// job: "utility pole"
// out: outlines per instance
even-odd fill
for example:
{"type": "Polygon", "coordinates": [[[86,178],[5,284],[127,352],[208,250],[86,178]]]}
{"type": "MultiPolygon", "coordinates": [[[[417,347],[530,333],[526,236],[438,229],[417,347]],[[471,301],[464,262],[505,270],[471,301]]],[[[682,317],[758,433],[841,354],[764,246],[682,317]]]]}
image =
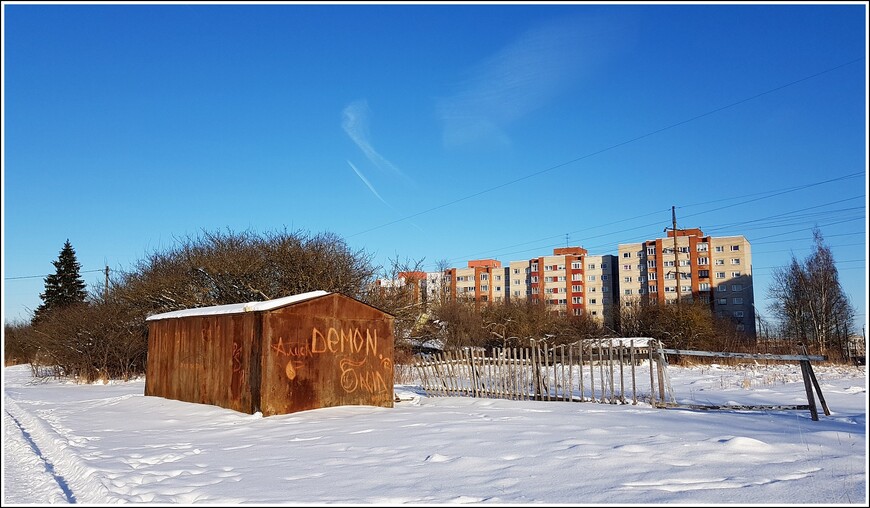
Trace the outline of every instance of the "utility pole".
{"type": "Polygon", "coordinates": [[[105,285],[104,298],[108,300],[109,282],[109,267],[110,266],[106,265],[105,270],[105,285]]]}
{"type": "Polygon", "coordinates": [[[681,290],[680,286],[681,282],[679,269],[679,265],[677,241],[677,228],[675,210],[675,206],[672,206],[672,228],[673,236],[674,256],[675,274],[677,282],[676,290],[677,292],[677,304],[680,305],[681,295],[681,290]]]}

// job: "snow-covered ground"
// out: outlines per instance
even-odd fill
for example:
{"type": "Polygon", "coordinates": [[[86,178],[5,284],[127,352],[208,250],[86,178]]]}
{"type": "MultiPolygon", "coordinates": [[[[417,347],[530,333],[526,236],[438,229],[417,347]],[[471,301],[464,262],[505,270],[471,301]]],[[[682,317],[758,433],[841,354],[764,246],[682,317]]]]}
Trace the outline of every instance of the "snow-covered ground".
{"type": "MultiPolygon", "coordinates": [[[[666,504],[867,504],[867,379],[865,367],[815,366],[815,371],[832,414],[812,421],[809,411],[711,411],[653,408],[649,405],[519,401],[458,397],[428,397],[414,382],[394,387],[401,400],[392,408],[345,406],[267,417],[143,395],[144,381],[88,385],[32,379],[28,365],[4,368],[3,504],[230,503],[285,504],[666,504]]],[[[800,370],[797,364],[669,368],[674,393],[679,402],[699,404],[808,404],[800,370]]]]}

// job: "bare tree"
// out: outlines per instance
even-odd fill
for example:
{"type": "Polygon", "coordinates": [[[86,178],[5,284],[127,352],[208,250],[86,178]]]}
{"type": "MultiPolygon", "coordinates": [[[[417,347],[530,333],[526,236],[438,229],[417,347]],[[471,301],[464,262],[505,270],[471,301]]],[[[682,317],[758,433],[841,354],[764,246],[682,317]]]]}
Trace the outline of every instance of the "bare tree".
{"type": "Polygon", "coordinates": [[[824,242],[821,232],[817,229],[813,230],[814,250],[801,264],[793,255],[789,266],[775,270],[768,294],[772,301],[769,309],[779,319],[782,332],[785,336],[804,342],[822,354],[841,356],[847,356],[848,338],[852,330],[855,314],[840,284],[838,273],[831,250],[824,242]]]}

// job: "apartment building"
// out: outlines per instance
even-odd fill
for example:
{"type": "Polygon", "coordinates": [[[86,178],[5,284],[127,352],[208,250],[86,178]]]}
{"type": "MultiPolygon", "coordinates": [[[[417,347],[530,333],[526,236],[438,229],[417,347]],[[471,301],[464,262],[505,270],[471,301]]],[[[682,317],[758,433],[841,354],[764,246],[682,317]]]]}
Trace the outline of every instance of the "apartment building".
{"type": "Polygon", "coordinates": [[[637,243],[622,244],[618,246],[618,273],[621,304],[650,303],[672,304],[681,301],[699,301],[710,304],[717,316],[731,318],[740,330],[753,337],[756,333],[750,244],[743,236],[707,237],[699,228],[670,230],[666,237],[637,243]]]}
{"type": "Polygon", "coordinates": [[[554,248],[552,255],[511,262],[503,268],[499,261],[490,259],[469,261],[467,268],[450,268],[444,272],[444,284],[449,287],[448,295],[470,299],[476,302],[529,301],[546,304],[557,312],[573,315],[587,314],[612,324],[612,309],[617,304],[618,294],[616,256],[610,255],[588,256],[586,250],[581,247],[554,248]]]}
{"type": "Polygon", "coordinates": [[[455,298],[464,298],[479,302],[499,302],[504,301],[506,293],[505,271],[502,267],[500,261],[488,259],[470,260],[465,268],[450,268],[444,271],[444,282],[447,286],[447,294],[455,298]]]}
{"type": "MultiPolygon", "coordinates": [[[[614,323],[614,314],[617,309],[619,302],[618,258],[614,255],[585,256],[585,272],[581,274],[580,280],[585,276],[584,284],[581,289],[585,288],[585,299],[579,303],[585,303],[584,313],[602,322],[606,325],[612,327],[614,323]]],[[[578,279],[576,271],[572,276],[572,288],[576,283],[578,279]]]]}

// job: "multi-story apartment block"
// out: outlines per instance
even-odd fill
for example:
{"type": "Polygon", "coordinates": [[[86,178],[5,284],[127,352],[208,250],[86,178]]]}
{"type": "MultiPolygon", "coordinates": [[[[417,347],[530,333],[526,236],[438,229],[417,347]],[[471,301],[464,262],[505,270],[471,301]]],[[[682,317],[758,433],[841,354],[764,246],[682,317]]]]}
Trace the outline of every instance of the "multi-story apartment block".
{"type": "Polygon", "coordinates": [[[545,303],[555,311],[577,316],[587,314],[612,324],[612,307],[617,304],[618,292],[616,257],[612,255],[588,256],[586,250],[580,247],[554,248],[553,255],[511,262],[504,268],[499,261],[490,259],[469,261],[467,268],[449,268],[444,273],[444,283],[448,289],[447,294],[460,298],[464,297],[477,302],[489,302],[529,300],[534,303],[545,303]]]}
{"type": "Polygon", "coordinates": [[[506,283],[504,279],[505,271],[501,266],[501,262],[493,259],[469,260],[466,268],[450,268],[444,271],[444,277],[448,295],[457,298],[466,298],[478,302],[496,302],[504,300],[506,283]]]}
{"type": "Polygon", "coordinates": [[[601,321],[606,325],[612,327],[614,322],[614,313],[617,309],[619,301],[619,287],[617,257],[613,255],[585,256],[585,273],[577,274],[572,274],[572,287],[585,276],[584,284],[585,288],[585,301],[581,300],[585,305],[584,311],[588,315],[601,321]]]}
{"type": "Polygon", "coordinates": [[[700,228],[669,230],[667,237],[638,243],[622,244],[618,246],[618,267],[620,291],[620,299],[623,305],[631,305],[637,302],[671,304],[679,301],[699,301],[710,304],[712,309],[719,316],[733,319],[738,329],[750,336],[755,337],[755,317],[752,281],[751,246],[744,236],[713,237],[704,235],[700,228]]]}

